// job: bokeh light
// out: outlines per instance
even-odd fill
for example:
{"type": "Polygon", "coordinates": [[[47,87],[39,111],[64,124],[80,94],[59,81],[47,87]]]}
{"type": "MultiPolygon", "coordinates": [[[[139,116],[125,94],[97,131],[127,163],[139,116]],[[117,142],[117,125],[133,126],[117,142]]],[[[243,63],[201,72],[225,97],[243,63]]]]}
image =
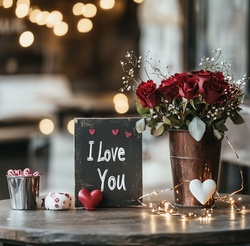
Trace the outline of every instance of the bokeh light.
{"type": "Polygon", "coordinates": [[[115,4],[115,0],[101,0],[100,3],[100,7],[103,9],[112,9],[113,8],[115,4]]]}
{"type": "Polygon", "coordinates": [[[77,25],[77,28],[79,32],[84,33],[91,31],[93,27],[93,24],[91,20],[86,18],[82,18],[81,21],[80,19],[77,25]]]}
{"type": "Polygon", "coordinates": [[[39,129],[43,134],[47,135],[51,134],[54,130],[54,124],[52,120],[48,119],[44,119],[40,121],[39,124],[39,129]]]}
{"type": "Polygon", "coordinates": [[[89,3],[85,5],[85,8],[84,8],[82,13],[85,17],[90,18],[94,17],[95,16],[97,12],[97,7],[93,4],[89,3]]]}
{"type": "Polygon", "coordinates": [[[81,2],[79,2],[75,4],[72,9],[73,14],[76,16],[82,15],[82,14],[85,10],[85,5],[81,2]]]}
{"type": "Polygon", "coordinates": [[[68,24],[65,22],[60,22],[56,24],[53,29],[55,35],[60,36],[64,36],[68,31],[68,24]]]}
{"type": "Polygon", "coordinates": [[[62,22],[63,18],[63,16],[60,11],[54,10],[56,11],[53,11],[47,16],[46,21],[46,26],[50,28],[54,27],[57,24],[61,22],[62,22]]]}
{"type": "Polygon", "coordinates": [[[30,0],[18,0],[16,4],[17,6],[21,4],[25,4],[29,6],[30,6],[30,0]]]}
{"type": "Polygon", "coordinates": [[[129,105],[127,96],[121,93],[119,93],[115,95],[113,99],[114,107],[117,113],[122,114],[126,113],[129,109],[129,105]]]}
{"type": "Polygon", "coordinates": [[[33,33],[29,31],[26,31],[22,33],[19,38],[19,42],[22,47],[27,47],[31,46],[34,41],[34,37],[33,33]]]}
{"type": "Polygon", "coordinates": [[[30,12],[29,16],[29,20],[33,23],[36,23],[37,18],[38,14],[42,11],[39,9],[34,9],[30,12]]]}
{"type": "Polygon", "coordinates": [[[13,3],[13,0],[3,0],[2,4],[3,8],[8,8],[12,7],[13,3]]]}
{"type": "Polygon", "coordinates": [[[145,0],[132,0],[136,3],[140,3],[139,4],[143,2],[145,0]]]}
{"type": "Polygon", "coordinates": [[[74,133],[74,119],[72,119],[68,122],[67,127],[67,129],[69,133],[73,135],[74,133]]]}
{"type": "Polygon", "coordinates": [[[16,7],[15,13],[18,18],[23,18],[28,15],[29,11],[29,5],[28,5],[24,3],[20,4],[16,7]]]}
{"type": "Polygon", "coordinates": [[[37,15],[36,19],[36,23],[39,25],[45,25],[46,23],[46,21],[50,13],[47,11],[42,11],[37,15]]]}

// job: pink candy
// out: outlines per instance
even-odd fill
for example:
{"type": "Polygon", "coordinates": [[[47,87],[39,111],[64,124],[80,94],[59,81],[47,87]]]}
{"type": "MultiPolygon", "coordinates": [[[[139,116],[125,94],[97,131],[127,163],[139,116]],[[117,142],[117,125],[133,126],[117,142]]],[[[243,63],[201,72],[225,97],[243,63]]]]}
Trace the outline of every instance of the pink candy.
{"type": "Polygon", "coordinates": [[[9,171],[8,169],[7,175],[10,176],[16,176],[16,170],[14,170],[10,169],[9,171]]]}
{"type": "Polygon", "coordinates": [[[32,174],[29,168],[25,168],[23,171],[23,176],[32,176],[32,174]]]}
{"type": "Polygon", "coordinates": [[[41,176],[41,173],[37,172],[35,172],[34,171],[33,176],[41,176]]]}
{"type": "Polygon", "coordinates": [[[37,176],[41,176],[42,175],[38,172],[34,172],[33,175],[31,171],[29,168],[25,168],[23,171],[19,169],[20,170],[13,169],[15,170],[11,169],[7,171],[7,176],[24,176],[28,177],[35,176],[33,177],[37,176]]]}

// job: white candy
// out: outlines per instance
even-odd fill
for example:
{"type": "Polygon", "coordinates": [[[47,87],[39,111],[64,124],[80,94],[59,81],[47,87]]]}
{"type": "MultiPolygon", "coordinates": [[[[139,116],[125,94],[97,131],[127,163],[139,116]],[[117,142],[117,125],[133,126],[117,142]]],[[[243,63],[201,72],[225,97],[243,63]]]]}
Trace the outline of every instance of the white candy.
{"type": "Polygon", "coordinates": [[[45,208],[49,210],[66,210],[71,208],[71,204],[72,200],[71,196],[67,193],[59,192],[51,192],[46,196],[45,201],[45,208]]]}

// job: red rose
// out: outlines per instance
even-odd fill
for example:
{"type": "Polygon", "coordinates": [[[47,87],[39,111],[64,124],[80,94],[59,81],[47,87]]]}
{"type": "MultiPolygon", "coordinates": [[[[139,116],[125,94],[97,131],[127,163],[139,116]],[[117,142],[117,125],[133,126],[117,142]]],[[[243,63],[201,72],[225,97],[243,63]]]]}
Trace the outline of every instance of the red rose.
{"type": "Polygon", "coordinates": [[[165,100],[172,100],[178,97],[179,97],[179,89],[177,85],[177,81],[175,77],[173,76],[166,79],[162,80],[161,84],[158,89],[159,92],[165,100]]]}
{"type": "Polygon", "coordinates": [[[161,103],[159,102],[161,101],[159,92],[157,91],[156,84],[151,80],[146,81],[148,82],[141,82],[136,91],[136,94],[142,106],[145,107],[153,108],[161,103]]]}
{"type": "Polygon", "coordinates": [[[216,72],[206,71],[200,70],[202,71],[196,71],[191,74],[194,74],[199,80],[200,93],[204,98],[204,99],[207,103],[212,105],[215,104],[219,104],[223,103],[226,99],[227,95],[226,96],[226,92],[228,89],[228,83],[225,81],[224,76],[222,72],[216,72]]]}
{"type": "Polygon", "coordinates": [[[184,72],[180,74],[175,74],[174,76],[176,79],[177,84],[179,88],[179,95],[184,98],[189,99],[197,98],[199,94],[199,89],[198,78],[187,72],[184,72]]]}
{"type": "Polygon", "coordinates": [[[222,72],[213,72],[205,70],[199,70],[201,71],[196,71],[192,72],[192,75],[196,76],[199,80],[199,90],[200,94],[204,94],[203,84],[205,81],[209,81],[215,79],[216,79],[220,81],[224,81],[224,76],[222,72]]]}
{"type": "Polygon", "coordinates": [[[204,93],[204,100],[209,104],[221,104],[227,99],[227,95],[226,92],[228,91],[229,87],[227,82],[218,80],[216,77],[212,77],[209,81],[204,81],[203,85],[204,93]]]}

